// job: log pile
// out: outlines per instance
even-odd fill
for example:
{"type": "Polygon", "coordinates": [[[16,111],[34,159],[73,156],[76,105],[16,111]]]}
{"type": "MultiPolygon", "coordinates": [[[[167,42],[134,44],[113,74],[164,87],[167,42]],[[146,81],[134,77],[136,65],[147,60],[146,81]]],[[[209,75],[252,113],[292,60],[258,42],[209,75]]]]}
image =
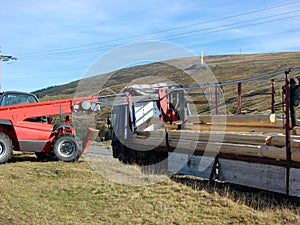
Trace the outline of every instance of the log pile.
{"type": "MultiPolygon", "coordinates": [[[[193,154],[194,150],[207,153],[214,153],[218,152],[228,154],[248,156],[263,157],[282,160],[286,160],[286,155],[285,138],[282,119],[275,118],[275,115],[231,115],[229,116],[189,116],[187,125],[180,130],[174,130],[176,126],[168,126],[167,132],[168,138],[168,145],[166,141],[166,131],[162,129],[149,132],[139,132],[135,140],[136,144],[151,145],[155,145],[165,147],[169,146],[184,151],[189,154],[193,154]]],[[[300,136],[291,135],[291,143],[292,161],[300,162],[300,136]]]]}
{"type": "Polygon", "coordinates": [[[206,131],[204,130],[213,131],[240,132],[249,132],[270,133],[283,133],[283,123],[282,119],[276,118],[275,114],[265,115],[254,115],[244,114],[246,115],[240,114],[242,115],[203,115],[189,116],[187,120],[189,125],[186,126],[187,129],[206,131]]]}

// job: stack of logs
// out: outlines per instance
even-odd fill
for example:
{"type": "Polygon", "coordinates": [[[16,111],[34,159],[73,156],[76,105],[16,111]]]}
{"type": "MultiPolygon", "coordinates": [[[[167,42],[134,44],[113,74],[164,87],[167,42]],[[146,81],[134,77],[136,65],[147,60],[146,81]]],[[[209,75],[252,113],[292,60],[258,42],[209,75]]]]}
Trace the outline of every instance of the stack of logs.
{"type": "MultiPolygon", "coordinates": [[[[276,118],[275,114],[267,115],[246,115],[205,115],[189,116],[186,125],[183,129],[172,129],[178,126],[168,126],[168,143],[169,147],[180,149],[186,149],[187,152],[192,150],[206,152],[218,152],[228,154],[271,158],[275,159],[286,160],[286,139],[284,125],[284,120],[276,118]]],[[[136,139],[136,143],[145,144],[150,143],[153,145],[159,145],[163,147],[167,147],[166,136],[166,132],[163,128],[149,132],[140,132],[136,139]]],[[[300,136],[298,136],[300,130],[294,129],[291,136],[291,155],[292,161],[300,162],[300,136]]]]}

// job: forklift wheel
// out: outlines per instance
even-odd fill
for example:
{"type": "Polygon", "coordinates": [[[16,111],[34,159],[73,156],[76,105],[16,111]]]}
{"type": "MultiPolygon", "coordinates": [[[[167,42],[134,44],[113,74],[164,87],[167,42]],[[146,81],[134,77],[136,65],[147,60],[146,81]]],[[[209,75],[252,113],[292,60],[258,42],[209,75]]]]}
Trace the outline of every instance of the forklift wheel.
{"type": "Polygon", "coordinates": [[[53,151],[56,157],[60,160],[66,162],[73,162],[78,160],[82,153],[82,146],[81,142],[79,138],[73,135],[68,133],[65,133],[60,135],[55,139],[53,147],[53,151]]]}
{"type": "Polygon", "coordinates": [[[12,144],[11,140],[6,134],[2,133],[0,133],[0,164],[4,164],[5,163],[11,158],[12,154],[13,147],[12,144]]]}

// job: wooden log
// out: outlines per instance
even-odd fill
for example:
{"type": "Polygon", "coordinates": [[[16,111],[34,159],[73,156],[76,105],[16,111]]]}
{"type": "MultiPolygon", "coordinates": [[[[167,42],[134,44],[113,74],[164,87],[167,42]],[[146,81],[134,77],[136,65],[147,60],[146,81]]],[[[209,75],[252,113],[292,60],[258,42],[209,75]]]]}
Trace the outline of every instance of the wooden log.
{"type": "Polygon", "coordinates": [[[294,127],[292,131],[292,134],[295,135],[300,135],[300,127],[294,127]]]}
{"type": "MultiPolygon", "coordinates": [[[[259,156],[260,152],[260,146],[258,145],[237,144],[231,143],[212,142],[192,140],[187,140],[169,139],[169,146],[176,149],[180,152],[186,153],[192,155],[194,151],[199,151],[203,152],[216,153],[220,152],[220,153],[240,155],[253,156],[259,156]]],[[[135,143],[141,145],[150,145],[148,144],[154,145],[154,142],[158,146],[167,147],[165,139],[161,138],[149,137],[145,139],[140,139],[138,138],[134,139],[135,143]]]]}
{"type": "Polygon", "coordinates": [[[221,125],[213,125],[203,124],[199,124],[197,125],[186,125],[185,128],[186,129],[194,130],[202,132],[208,131],[211,132],[217,131],[232,132],[250,132],[254,133],[271,134],[282,134],[284,133],[284,129],[283,128],[261,127],[240,126],[235,126],[225,125],[227,126],[221,125]]]}
{"type": "MultiPolygon", "coordinates": [[[[190,124],[208,124],[232,126],[239,126],[260,127],[267,127],[278,128],[283,129],[283,120],[281,119],[276,118],[275,114],[265,115],[255,115],[248,114],[244,115],[198,115],[188,116],[187,121],[190,124]]],[[[165,124],[164,122],[158,118],[151,118],[145,122],[149,124],[147,125],[156,124],[165,124]]],[[[177,125],[182,123],[182,121],[177,121],[174,125],[178,124],[177,125]]],[[[299,132],[300,134],[300,129],[299,132]]]]}
{"type": "MultiPolygon", "coordinates": [[[[277,159],[286,160],[286,148],[284,147],[279,148],[281,147],[269,146],[261,146],[260,150],[261,152],[261,156],[269,158],[277,159]]],[[[300,151],[296,151],[292,150],[291,153],[291,157],[292,161],[299,162],[300,162],[300,151]]]]}
{"type": "MultiPolygon", "coordinates": [[[[173,148],[177,148],[179,151],[185,149],[189,150],[189,152],[197,151],[211,153],[221,153],[238,155],[255,156],[259,156],[260,152],[260,146],[254,145],[239,144],[227,143],[207,142],[199,141],[195,142],[191,140],[179,140],[181,141],[171,139],[170,141],[169,139],[169,146],[173,148]]],[[[165,146],[164,142],[162,145],[165,146]]]]}
{"type": "Polygon", "coordinates": [[[256,127],[258,122],[259,123],[273,123],[276,121],[276,117],[272,114],[268,115],[254,114],[231,114],[229,115],[194,115],[188,116],[188,121],[192,123],[213,123],[211,122],[219,123],[223,123],[224,121],[227,123],[244,123],[245,121],[254,122],[256,127]]]}
{"type": "MultiPolygon", "coordinates": [[[[201,132],[193,130],[170,130],[172,131],[168,131],[168,135],[169,139],[182,139],[186,140],[205,141],[219,142],[230,143],[245,144],[249,144],[258,145],[265,144],[265,139],[270,136],[267,135],[247,133],[235,133],[213,132],[201,132]]],[[[140,133],[141,136],[164,137],[165,135],[165,131],[163,130],[156,130],[158,131],[140,133]]]]}
{"type": "Polygon", "coordinates": [[[291,157],[292,161],[299,162],[300,162],[300,151],[292,151],[292,153],[291,157]]]}
{"type": "MultiPolygon", "coordinates": [[[[266,145],[273,146],[282,147],[286,146],[286,136],[284,135],[273,135],[266,138],[266,145]]],[[[291,146],[293,150],[300,150],[300,136],[296,136],[292,135],[290,139],[291,146]]]]}
{"type": "Polygon", "coordinates": [[[192,123],[201,124],[214,124],[218,125],[221,124],[225,124],[231,126],[239,126],[260,127],[267,127],[282,128],[283,123],[281,119],[276,118],[275,114],[265,115],[246,114],[244,115],[198,115],[188,116],[188,122],[192,123]]]}
{"type": "Polygon", "coordinates": [[[258,134],[234,133],[230,133],[220,132],[222,133],[214,132],[208,132],[202,133],[204,132],[190,131],[183,130],[181,131],[170,131],[169,133],[169,137],[171,138],[175,138],[190,139],[194,140],[198,138],[199,141],[203,141],[222,142],[228,143],[247,144],[251,144],[255,145],[260,144],[265,144],[265,139],[269,136],[265,135],[258,134]]]}
{"type": "Polygon", "coordinates": [[[260,150],[261,152],[261,156],[269,158],[277,159],[286,160],[286,153],[285,148],[283,148],[272,146],[261,146],[260,150]]]}

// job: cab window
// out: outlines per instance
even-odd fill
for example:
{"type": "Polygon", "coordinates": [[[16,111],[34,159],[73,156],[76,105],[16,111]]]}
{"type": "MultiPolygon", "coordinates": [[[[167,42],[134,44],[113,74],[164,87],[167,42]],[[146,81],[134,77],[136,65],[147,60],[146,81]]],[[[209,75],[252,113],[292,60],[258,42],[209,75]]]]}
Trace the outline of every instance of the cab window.
{"type": "Polygon", "coordinates": [[[2,97],[1,106],[6,106],[18,104],[31,103],[37,102],[36,98],[34,96],[30,95],[14,93],[7,93],[2,97]]]}

